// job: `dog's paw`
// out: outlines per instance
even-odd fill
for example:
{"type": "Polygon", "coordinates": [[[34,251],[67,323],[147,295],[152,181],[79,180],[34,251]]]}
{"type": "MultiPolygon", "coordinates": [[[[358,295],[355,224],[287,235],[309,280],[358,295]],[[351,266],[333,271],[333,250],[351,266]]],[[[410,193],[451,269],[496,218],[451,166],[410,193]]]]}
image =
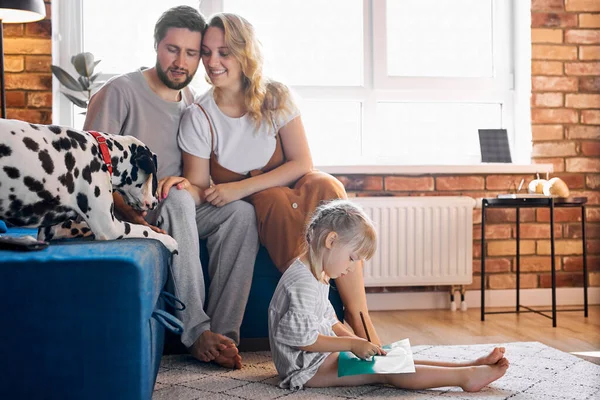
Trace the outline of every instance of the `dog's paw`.
{"type": "Polygon", "coordinates": [[[172,254],[178,254],[178,245],[177,241],[170,236],[169,235],[159,234],[159,239],[165,246],[170,252],[172,254]]]}

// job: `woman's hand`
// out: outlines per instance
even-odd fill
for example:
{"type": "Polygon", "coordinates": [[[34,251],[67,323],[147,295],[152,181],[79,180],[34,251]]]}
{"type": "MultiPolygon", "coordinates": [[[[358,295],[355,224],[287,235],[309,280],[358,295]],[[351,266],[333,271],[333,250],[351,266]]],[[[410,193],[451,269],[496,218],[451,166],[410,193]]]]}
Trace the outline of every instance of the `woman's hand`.
{"type": "Polygon", "coordinates": [[[204,195],[206,201],[217,207],[221,207],[227,204],[245,197],[244,193],[241,186],[239,182],[232,182],[212,186],[205,190],[204,195]]]}
{"type": "Polygon", "coordinates": [[[169,176],[159,180],[158,185],[157,194],[159,201],[166,198],[171,187],[175,186],[179,190],[188,189],[191,185],[189,181],[186,178],[177,176],[169,176]]]}
{"type": "Polygon", "coordinates": [[[351,347],[351,352],[361,359],[365,360],[375,355],[387,355],[386,351],[379,346],[361,338],[353,339],[351,347]]]}

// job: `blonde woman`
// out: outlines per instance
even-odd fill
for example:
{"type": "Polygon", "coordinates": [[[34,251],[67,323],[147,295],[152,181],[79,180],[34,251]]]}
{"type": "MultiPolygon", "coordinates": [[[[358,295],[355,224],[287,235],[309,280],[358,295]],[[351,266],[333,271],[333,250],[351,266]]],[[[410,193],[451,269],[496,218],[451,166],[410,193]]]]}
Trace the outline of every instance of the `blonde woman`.
{"type": "MultiPolygon", "coordinates": [[[[250,23],[239,15],[223,13],[212,16],[203,35],[201,55],[211,89],[186,110],[181,121],[178,141],[183,153],[184,175],[194,187],[193,195],[197,205],[208,202],[219,208],[235,200],[246,199],[255,206],[260,239],[276,266],[283,273],[303,251],[304,238],[302,232],[308,218],[322,201],[347,197],[344,187],[337,179],[325,173],[314,170],[309,148],[300,114],[286,86],[263,76],[263,60],[259,42],[250,23]]],[[[362,311],[366,318],[367,327],[374,343],[381,344],[368,315],[361,267],[335,281],[345,307],[345,318],[360,337],[367,337],[358,315],[362,311]]]]}

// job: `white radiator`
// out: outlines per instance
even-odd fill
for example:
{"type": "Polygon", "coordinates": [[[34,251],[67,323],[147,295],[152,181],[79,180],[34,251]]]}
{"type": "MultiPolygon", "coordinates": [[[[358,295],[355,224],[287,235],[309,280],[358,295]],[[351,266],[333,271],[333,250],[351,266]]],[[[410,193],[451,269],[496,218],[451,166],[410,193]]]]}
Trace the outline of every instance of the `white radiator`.
{"type": "Polygon", "coordinates": [[[472,218],[475,201],[469,197],[431,197],[359,197],[350,199],[361,205],[374,222],[378,238],[378,248],[372,259],[366,262],[364,269],[365,286],[463,285],[472,283],[472,241],[473,231],[472,218]]]}

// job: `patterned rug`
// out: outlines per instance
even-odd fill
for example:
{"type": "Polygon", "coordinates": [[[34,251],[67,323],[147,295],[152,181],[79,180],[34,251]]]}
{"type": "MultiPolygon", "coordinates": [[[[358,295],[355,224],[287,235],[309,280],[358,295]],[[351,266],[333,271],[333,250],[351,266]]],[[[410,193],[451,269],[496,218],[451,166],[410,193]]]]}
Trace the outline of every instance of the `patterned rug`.
{"type": "MultiPolygon", "coordinates": [[[[371,386],[307,389],[295,392],[278,388],[278,377],[270,356],[270,352],[242,352],[244,367],[240,370],[227,370],[214,365],[201,363],[186,355],[175,355],[163,357],[153,396],[153,400],[172,399],[182,400],[203,399],[217,400],[228,399],[264,400],[273,399],[385,399],[400,398],[408,400],[419,399],[509,399],[513,400],[564,399],[600,399],[600,366],[537,342],[505,343],[507,357],[511,364],[505,376],[477,393],[467,393],[455,388],[443,388],[420,391],[407,391],[384,386],[371,386]]],[[[415,358],[420,359],[460,361],[474,359],[488,353],[495,345],[438,346],[413,346],[415,358]]]]}

